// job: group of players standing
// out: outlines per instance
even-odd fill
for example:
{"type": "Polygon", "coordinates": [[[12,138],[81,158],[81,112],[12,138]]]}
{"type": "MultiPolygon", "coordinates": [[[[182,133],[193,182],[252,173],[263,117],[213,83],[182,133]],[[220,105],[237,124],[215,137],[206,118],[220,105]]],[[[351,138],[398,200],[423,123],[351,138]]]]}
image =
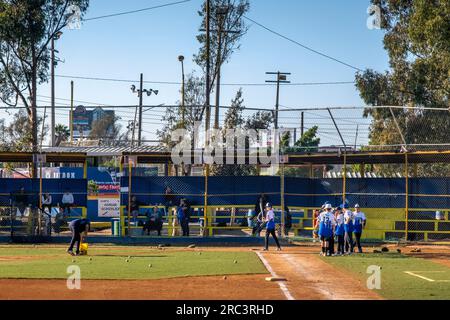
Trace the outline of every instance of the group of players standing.
{"type": "Polygon", "coordinates": [[[361,240],[362,233],[367,221],[364,213],[360,209],[359,205],[355,204],[354,211],[350,210],[348,203],[345,203],[333,209],[333,208],[330,202],[326,202],[322,207],[320,211],[316,212],[317,216],[314,226],[314,235],[319,237],[321,242],[321,250],[320,254],[324,256],[342,255],[347,254],[352,254],[356,245],[359,253],[362,253],[361,240]],[[335,253],[335,237],[337,242],[337,250],[335,253]],[[355,235],[355,242],[353,241],[353,234],[355,235]]]}

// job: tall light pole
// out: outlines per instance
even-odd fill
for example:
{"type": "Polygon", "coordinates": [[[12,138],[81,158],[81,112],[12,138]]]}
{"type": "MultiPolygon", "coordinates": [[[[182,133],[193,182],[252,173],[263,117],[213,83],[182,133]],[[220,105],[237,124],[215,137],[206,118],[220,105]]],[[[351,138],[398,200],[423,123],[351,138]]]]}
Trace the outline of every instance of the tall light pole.
{"type": "Polygon", "coordinates": [[[55,52],[59,52],[55,49],[55,40],[59,39],[63,33],[60,31],[56,33],[55,34],[51,40],[51,146],[54,147],[56,142],[55,129],[56,124],[55,123],[55,67],[57,63],[55,60],[55,52]]]}
{"type": "MultiPolygon", "coordinates": [[[[143,113],[142,109],[143,105],[143,93],[146,93],[148,97],[149,96],[153,93],[157,96],[159,92],[158,90],[148,89],[143,89],[143,75],[141,72],[140,77],[140,89],[137,90],[135,85],[131,85],[131,91],[138,94],[139,102],[139,104],[137,108],[139,111],[139,117],[138,124],[139,128],[138,133],[138,146],[142,145],[141,144],[142,138],[142,117],[143,113]]],[[[133,127],[132,141],[132,145],[134,142],[134,133],[135,131],[133,127]]],[[[133,124],[136,125],[136,123],[133,124]]]]}
{"type": "Polygon", "coordinates": [[[181,63],[182,73],[182,83],[181,94],[182,96],[181,100],[182,114],[182,124],[184,129],[185,127],[185,82],[184,63],[184,56],[182,55],[181,54],[178,58],[178,59],[181,63]]]}
{"type": "Polygon", "coordinates": [[[285,73],[281,72],[277,71],[279,72],[266,72],[267,75],[277,75],[277,79],[276,81],[270,80],[266,80],[266,83],[276,83],[277,85],[276,99],[275,112],[275,129],[278,129],[278,123],[279,103],[280,83],[290,83],[290,81],[286,81],[287,77],[286,76],[292,74],[290,73],[285,73]]]}

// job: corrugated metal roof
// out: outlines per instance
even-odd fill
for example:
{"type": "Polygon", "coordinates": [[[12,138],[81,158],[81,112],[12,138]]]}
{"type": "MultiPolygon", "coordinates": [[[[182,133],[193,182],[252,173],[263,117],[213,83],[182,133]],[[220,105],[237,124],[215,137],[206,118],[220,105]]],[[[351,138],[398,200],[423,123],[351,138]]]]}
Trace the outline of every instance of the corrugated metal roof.
{"type": "Polygon", "coordinates": [[[87,156],[119,156],[125,153],[162,153],[166,153],[167,149],[162,146],[142,146],[130,148],[131,147],[114,147],[102,146],[100,147],[56,147],[44,148],[42,152],[49,153],[86,153],[87,156]]]}

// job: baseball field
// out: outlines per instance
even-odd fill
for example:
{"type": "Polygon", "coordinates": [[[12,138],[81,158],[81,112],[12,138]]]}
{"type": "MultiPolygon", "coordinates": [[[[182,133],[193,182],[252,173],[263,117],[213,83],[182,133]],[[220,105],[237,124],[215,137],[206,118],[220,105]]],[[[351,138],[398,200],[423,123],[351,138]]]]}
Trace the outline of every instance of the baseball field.
{"type": "Polygon", "coordinates": [[[120,299],[143,300],[153,299],[188,300],[204,299],[208,300],[293,299],[297,300],[310,299],[450,299],[450,246],[418,246],[399,247],[394,245],[388,246],[389,252],[378,253],[382,247],[365,247],[365,253],[339,257],[319,257],[319,247],[312,243],[286,247],[280,252],[273,251],[263,252],[260,248],[238,247],[198,247],[194,248],[135,246],[91,245],[88,255],[72,257],[65,252],[65,247],[60,245],[0,245],[0,299],[120,299]],[[380,268],[380,288],[369,288],[367,282],[371,274],[366,272],[372,265],[380,268]],[[80,289],[69,289],[67,284],[73,265],[80,269],[80,289]],[[280,281],[267,281],[269,277],[282,279],[280,281]]]}

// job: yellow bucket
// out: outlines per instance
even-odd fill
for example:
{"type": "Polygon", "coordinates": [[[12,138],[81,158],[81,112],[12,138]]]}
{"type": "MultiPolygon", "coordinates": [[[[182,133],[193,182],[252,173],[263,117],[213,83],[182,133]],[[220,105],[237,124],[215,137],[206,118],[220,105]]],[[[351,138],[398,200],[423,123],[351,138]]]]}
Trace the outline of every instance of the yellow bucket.
{"type": "Polygon", "coordinates": [[[80,246],[80,254],[83,255],[87,255],[88,249],[88,244],[86,243],[81,243],[80,246]]]}

